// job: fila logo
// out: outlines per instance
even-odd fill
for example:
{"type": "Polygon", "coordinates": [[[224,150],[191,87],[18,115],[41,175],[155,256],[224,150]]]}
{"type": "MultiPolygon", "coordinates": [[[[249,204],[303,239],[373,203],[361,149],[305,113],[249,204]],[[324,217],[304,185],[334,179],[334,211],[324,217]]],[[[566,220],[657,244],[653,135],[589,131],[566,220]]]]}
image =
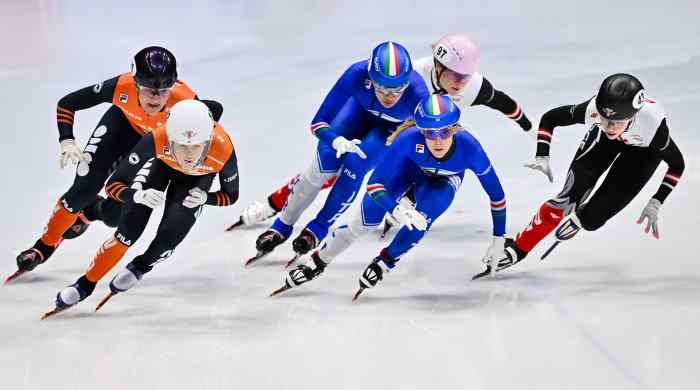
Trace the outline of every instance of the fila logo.
{"type": "Polygon", "coordinates": [[[125,245],[128,246],[130,246],[132,242],[128,239],[121,233],[117,233],[116,238],[125,245]]]}
{"type": "Polygon", "coordinates": [[[350,169],[344,168],[343,171],[344,174],[351,178],[351,179],[356,180],[356,175],[349,170],[350,169]]]}
{"type": "Polygon", "coordinates": [[[416,152],[419,153],[423,154],[424,152],[424,145],[422,144],[416,144],[415,149],[416,152]]]}
{"type": "Polygon", "coordinates": [[[118,98],[120,103],[127,104],[128,102],[128,95],[125,93],[120,93],[118,98]]]}
{"type": "Polygon", "coordinates": [[[238,177],[238,173],[235,173],[235,174],[229,177],[224,179],[224,182],[230,182],[234,180],[238,177]]]}

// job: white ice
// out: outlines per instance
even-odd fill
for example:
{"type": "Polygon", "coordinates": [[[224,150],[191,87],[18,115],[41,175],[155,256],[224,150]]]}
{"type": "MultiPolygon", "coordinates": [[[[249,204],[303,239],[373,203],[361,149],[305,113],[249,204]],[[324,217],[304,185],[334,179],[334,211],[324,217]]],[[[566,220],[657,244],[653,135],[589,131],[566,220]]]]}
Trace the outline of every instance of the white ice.
{"type": "MultiPolygon", "coordinates": [[[[92,309],[107,290],[108,275],[87,301],[47,321],[39,321],[40,314],[51,306],[58,290],[79,277],[111,230],[96,224],[80,239],[64,243],[51,260],[18,282],[0,288],[0,379],[2,389],[298,389],[517,389],[695,389],[699,388],[700,268],[698,256],[697,153],[700,147],[696,117],[700,100],[700,11],[695,1],[463,1],[357,1],[341,4],[328,1],[128,1],[124,2],[5,0],[0,4],[0,111],[2,122],[2,216],[0,235],[3,275],[15,271],[15,254],[35,242],[56,200],[72,182],[73,169],[59,170],[55,104],[66,93],[129,70],[130,57],[145,44],[162,44],[177,54],[181,76],[204,98],[218,99],[226,106],[222,122],[232,135],[240,161],[242,196],[235,206],[224,209],[208,208],[176,254],[126,294],[118,295],[97,314],[92,309]],[[373,45],[390,38],[406,45],[416,58],[430,53],[429,44],[447,32],[470,32],[482,47],[482,71],[496,86],[518,99],[534,123],[548,109],[589,99],[605,75],[621,71],[637,73],[651,95],[664,105],[673,137],[686,156],[686,174],[661,209],[661,240],[643,235],[635,220],[660,183],[665,164],[630,205],[598,232],[581,234],[542,263],[537,258],[552,239],[546,240],[525,262],[492,280],[470,282],[490,239],[489,203],[474,179],[466,180],[453,206],[381,286],[350,302],[362,269],[385,243],[372,236],[357,243],[315,282],[275,299],[266,296],[283,282],[289,244],[248,270],[241,263],[254,252],[254,239],[266,226],[225,234],[223,230],[246,204],[263,197],[309,163],[315,142],[307,127],[326,91],[348,64],[368,56],[373,45]]],[[[512,234],[525,226],[538,205],[560,189],[567,165],[585,130],[580,126],[556,130],[552,150],[555,184],[521,166],[534,158],[535,142],[499,113],[484,107],[465,112],[465,121],[489,151],[508,195],[508,231],[512,234]]],[[[76,114],[75,136],[85,143],[106,105],[76,114]]],[[[119,267],[144,250],[154,233],[159,214],[119,267]]]]}

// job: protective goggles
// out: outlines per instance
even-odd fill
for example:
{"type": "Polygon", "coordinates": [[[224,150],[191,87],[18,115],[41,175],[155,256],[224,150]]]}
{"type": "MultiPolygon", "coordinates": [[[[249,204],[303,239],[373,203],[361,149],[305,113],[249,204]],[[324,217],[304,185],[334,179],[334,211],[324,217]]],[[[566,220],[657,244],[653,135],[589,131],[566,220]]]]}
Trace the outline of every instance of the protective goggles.
{"type": "Polygon", "coordinates": [[[471,74],[461,74],[451,70],[449,68],[445,68],[445,69],[442,74],[449,79],[453,80],[453,81],[461,83],[469,80],[472,76],[471,74]]]}
{"type": "Polygon", "coordinates": [[[430,140],[443,139],[443,140],[452,137],[456,131],[454,127],[446,127],[445,128],[435,129],[422,129],[422,132],[426,139],[430,140]]]}
{"type": "Polygon", "coordinates": [[[407,83],[403,85],[396,87],[391,88],[382,86],[375,82],[372,82],[376,92],[382,95],[387,96],[392,96],[394,97],[401,96],[404,91],[408,88],[409,84],[407,83]]]}
{"type": "Polygon", "coordinates": [[[137,84],[138,88],[142,91],[146,93],[148,95],[156,97],[166,94],[172,89],[172,87],[166,88],[152,88],[140,85],[137,84]]]}

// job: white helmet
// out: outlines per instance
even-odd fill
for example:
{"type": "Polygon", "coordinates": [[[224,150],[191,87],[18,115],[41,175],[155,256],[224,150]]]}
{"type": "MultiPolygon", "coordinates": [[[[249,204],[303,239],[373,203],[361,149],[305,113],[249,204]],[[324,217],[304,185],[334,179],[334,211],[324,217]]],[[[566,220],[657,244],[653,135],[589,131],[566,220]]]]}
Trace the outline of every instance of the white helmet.
{"type": "Polygon", "coordinates": [[[166,124],[166,129],[168,140],[172,143],[183,145],[196,145],[208,143],[212,137],[214,126],[214,121],[211,112],[205,104],[197,100],[183,100],[173,105],[170,111],[166,124]]]}

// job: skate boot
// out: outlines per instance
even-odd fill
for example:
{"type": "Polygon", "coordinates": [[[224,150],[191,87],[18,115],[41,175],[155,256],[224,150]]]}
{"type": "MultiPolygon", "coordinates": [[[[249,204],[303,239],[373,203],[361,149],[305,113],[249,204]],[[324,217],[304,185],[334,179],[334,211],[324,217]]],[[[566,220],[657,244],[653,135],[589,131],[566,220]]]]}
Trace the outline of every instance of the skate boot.
{"type": "Polygon", "coordinates": [[[294,263],[302,256],[314,249],[317,245],[318,241],[314,233],[310,229],[306,228],[293,240],[292,244],[295,254],[292,259],[287,262],[286,267],[290,266],[294,263]]]}
{"type": "Polygon", "coordinates": [[[580,231],[582,226],[580,221],[575,213],[572,213],[569,218],[565,219],[555,231],[555,236],[556,240],[542,255],[540,259],[543,260],[563,241],[568,240],[572,238],[580,231]]]}
{"type": "Polygon", "coordinates": [[[142,278],[145,272],[139,268],[137,264],[132,261],[112,279],[109,285],[110,291],[98,304],[95,309],[95,312],[99,310],[115,295],[122,292],[125,292],[135,286],[142,278]]]}
{"type": "Polygon", "coordinates": [[[36,241],[33,247],[23,251],[16,257],[16,262],[18,269],[15,273],[6,278],[5,283],[8,283],[17,278],[23,274],[31,271],[41,264],[48,260],[55,250],[55,247],[44,244],[40,239],[36,241]]]}
{"type": "Polygon", "coordinates": [[[503,257],[492,263],[485,263],[486,266],[486,270],[473,276],[472,280],[476,280],[488,275],[494,274],[495,272],[499,272],[516,264],[524,259],[527,255],[527,253],[523,251],[517,246],[512,238],[506,238],[504,248],[503,257]]]}
{"type": "Polygon", "coordinates": [[[285,242],[288,239],[275,230],[269,229],[263,233],[257,238],[256,243],[257,254],[245,262],[245,266],[249,265],[270,253],[278,246],[285,242]]]}
{"type": "Polygon", "coordinates": [[[379,281],[383,280],[384,274],[387,273],[394,268],[399,259],[392,258],[387,254],[387,250],[383,249],[381,253],[376,257],[372,261],[366,268],[359,279],[359,288],[353,298],[354,302],[364,290],[376,286],[379,281]]]}
{"type": "Polygon", "coordinates": [[[255,201],[244,209],[241,213],[239,220],[226,229],[227,232],[241,226],[249,226],[254,225],[268,219],[277,214],[279,210],[274,209],[268,202],[263,202],[255,201]]]}
{"type": "Polygon", "coordinates": [[[54,309],[44,314],[41,319],[45,319],[56,314],[72,307],[92,294],[97,283],[90,282],[84,275],[73,284],[64,288],[57,294],[54,309]]]}
{"type": "Polygon", "coordinates": [[[301,264],[290,271],[286,277],[284,286],[273,292],[270,296],[274,296],[294,287],[299,286],[312,280],[322,274],[327,265],[320,257],[317,250],[311,256],[311,260],[305,264],[301,264]]]}

